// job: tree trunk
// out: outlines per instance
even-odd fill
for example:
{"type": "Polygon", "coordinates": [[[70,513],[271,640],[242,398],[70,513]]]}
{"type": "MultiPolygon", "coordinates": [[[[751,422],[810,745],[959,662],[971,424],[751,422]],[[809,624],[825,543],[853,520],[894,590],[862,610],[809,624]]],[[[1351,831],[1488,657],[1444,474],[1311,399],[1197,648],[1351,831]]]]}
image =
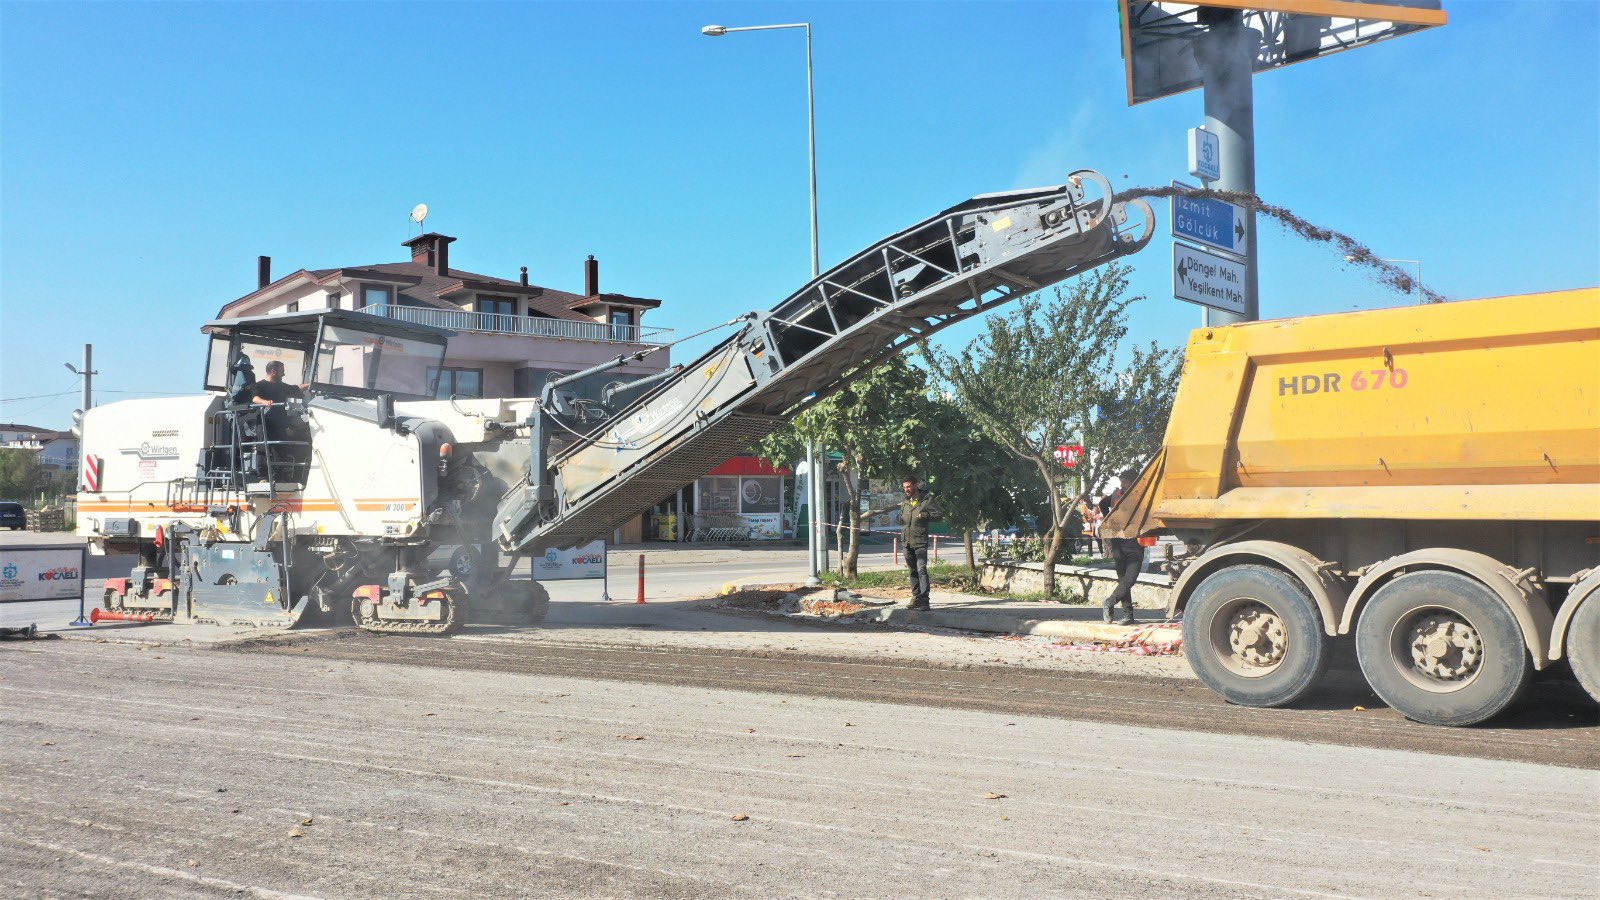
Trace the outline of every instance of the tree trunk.
{"type": "Polygon", "coordinates": [[[963,529],[964,543],[967,563],[975,581],[978,577],[978,572],[976,562],[974,541],[972,529],[963,529]]]}
{"type": "Polygon", "coordinates": [[[840,517],[849,521],[849,538],[848,549],[841,551],[841,574],[844,578],[851,579],[858,577],[858,563],[860,546],[861,524],[860,505],[861,479],[857,477],[852,486],[848,471],[845,478],[846,494],[849,501],[848,517],[840,517]]]}
{"type": "Polygon", "coordinates": [[[1043,586],[1046,599],[1053,599],[1055,595],[1055,568],[1063,543],[1064,529],[1059,525],[1052,528],[1049,541],[1043,560],[1043,586]]]}
{"type": "Polygon", "coordinates": [[[1034,461],[1040,472],[1049,496],[1051,525],[1048,542],[1043,560],[1043,590],[1046,599],[1053,599],[1055,595],[1055,566],[1061,550],[1065,518],[1063,508],[1060,486],[1055,477],[1053,457],[1035,456],[1034,461]]]}

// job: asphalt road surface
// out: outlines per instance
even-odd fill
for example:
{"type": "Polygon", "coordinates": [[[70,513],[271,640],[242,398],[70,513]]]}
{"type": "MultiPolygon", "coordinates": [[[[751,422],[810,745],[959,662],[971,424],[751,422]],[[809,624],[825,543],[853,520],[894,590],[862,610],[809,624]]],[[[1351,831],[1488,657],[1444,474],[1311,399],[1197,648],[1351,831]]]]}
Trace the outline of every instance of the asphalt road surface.
{"type": "MultiPolygon", "coordinates": [[[[670,598],[707,594],[724,580],[779,579],[803,572],[803,553],[781,549],[651,553],[645,606],[597,603],[598,582],[555,583],[551,619],[539,629],[470,628],[452,640],[368,636],[348,630],[300,632],[247,641],[202,626],[113,627],[56,640],[0,644],[0,897],[303,896],[983,896],[1422,897],[1593,896],[1600,892],[1600,731],[1595,706],[1567,681],[1540,680],[1515,713],[1481,729],[1429,729],[1379,706],[1353,673],[1339,674],[1313,702],[1288,711],[1229,708],[1188,677],[1180,660],[1059,651],[1039,643],[777,619],[670,598]]],[[[636,556],[613,557],[613,595],[630,597],[636,556]]],[[[1,613],[59,619],[66,607],[14,603],[1,613]]]]}
{"type": "Polygon", "coordinates": [[[1190,684],[1100,681],[1076,672],[1021,672],[698,650],[579,646],[479,633],[447,642],[325,633],[212,649],[64,640],[0,644],[0,821],[0,893],[10,896],[688,896],[752,894],[766,896],[1593,896],[1600,887],[1600,783],[1591,724],[1442,731],[1348,710],[1230,710],[1190,684]]]}

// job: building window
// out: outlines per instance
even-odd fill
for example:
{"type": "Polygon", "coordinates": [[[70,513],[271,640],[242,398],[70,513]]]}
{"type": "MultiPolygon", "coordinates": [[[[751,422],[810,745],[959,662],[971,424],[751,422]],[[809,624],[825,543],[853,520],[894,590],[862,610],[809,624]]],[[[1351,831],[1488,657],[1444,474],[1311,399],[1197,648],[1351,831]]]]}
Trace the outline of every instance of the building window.
{"type": "Polygon", "coordinates": [[[493,297],[480,297],[476,302],[476,312],[511,315],[516,315],[516,302],[513,298],[493,297]]]}
{"type": "Polygon", "coordinates": [[[342,298],[342,292],[338,291],[333,291],[328,294],[327,303],[327,308],[332,309],[339,309],[342,298]]]}
{"type": "Polygon", "coordinates": [[[636,339],[633,333],[634,317],[633,309],[611,307],[609,314],[609,323],[612,327],[612,340],[629,341],[636,339]]]}
{"type": "Polygon", "coordinates": [[[299,301],[292,301],[286,306],[286,311],[291,313],[299,311],[299,301]]]}
{"type": "Polygon", "coordinates": [[[369,306],[388,305],[392,302],[392,292],[390,288],[385,286],[375,286],[367,285],[362,287],[360,308],[365,308],[369,306]]]}
{"type": "Polygon", "coordinates": [[[433,385],[433,393],[436,399],[447,400],[453,396],[465,398],[479,398],[483,397],[482,384],[482,369],[474,369],[451,367],[436,368],[429,366],[428,373],[429,380],[433,385]]]}
{"type": "Polygon", "coordinates": [[[484,330],[498,332],[515,332],[517,324],[517,302],[514,298],[504,297],[480,296],[475,302],[475,309],[480,315],[479,325],[484,330]]]}

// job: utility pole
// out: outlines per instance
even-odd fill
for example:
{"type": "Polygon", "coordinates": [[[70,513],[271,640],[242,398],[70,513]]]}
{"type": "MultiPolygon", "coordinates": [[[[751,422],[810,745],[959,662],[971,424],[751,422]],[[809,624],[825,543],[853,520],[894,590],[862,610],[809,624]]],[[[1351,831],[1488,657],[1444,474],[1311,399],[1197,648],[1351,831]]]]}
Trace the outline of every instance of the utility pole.
{"type": "Polygon", "coordinates": [[[81,411],[86,412],[93,406],[92,379],[93,375],[97,374],[92,367],[92,344],[86,343],[83,348],[82,369],[78,368],[69,363],[64,363],[65,368],[82,377],[81,411]]]}
{"type": "Polygon", "coordinates": [[[92,365],[92,344],[86,343],[83,348],[82,371],[83,380],[82,391],[82,407],[86,412],[93,407],[93,398],[92,381],[94,373],[92,365]]]}
{"type": "MultiPolygon", "coordinates": [[[[1200,7],[1201,21],[1210,27],[1195,39],[1194,55],[1204,78],[1205,129],[1218,136],[1220,178],[1206,185],[1211,189],[1256,194],[1253,130],[1253,66],[1261,41],[1261,32],[1245,26],[1242,11],[1200,7]]],[[[1259,319],[1257,259],[1257,234],[1254,210],[1245,210],[1248,245],[1245,249],[1244,314],[1203,307],[1203,325],[1218,326],[1259,319]]]]}

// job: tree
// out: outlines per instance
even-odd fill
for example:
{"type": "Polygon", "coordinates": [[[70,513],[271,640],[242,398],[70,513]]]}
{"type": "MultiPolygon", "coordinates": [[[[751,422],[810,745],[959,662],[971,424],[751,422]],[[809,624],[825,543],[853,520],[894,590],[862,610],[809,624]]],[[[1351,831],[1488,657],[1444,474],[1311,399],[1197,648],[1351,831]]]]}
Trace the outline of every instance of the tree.
{"type": "Polygon", "coordinates": [[[962,534],[967,564],[976,578],[977,570],[972,532],[994,525],[1015,523],[1036,498],[1029,482],[1031,475],[1025,464],[1011,455],[960,409],[953,399],[942,394],[932,396],[934,432],[939,442],[930,482],[947,524],[962,534]]]}
{"type": "Polygon", "coordinates": [[[39,465],[37,451],[21,449],[0,449],[0,498],[15,499],[31,507],[39,492],[50,480],[49,472],[39,465]]]}
{"type": "Polygon", "coordinates": [[[840,536],[841,574],[849,579],[857,576],[862,523],[861,499],[866,479],[896,482],[906,474],[922,470],[932,460],[932,412],[926,372],[909,364],[904,356],[894,356],[869,373],[854,375],[846,387],[797,416],[790,425],[763,441],[757,451],[770,460],[799,459],[807,442],[815,440],[844,457],[840,465],[846,497],[846,521],[838,524],[840,536]]]}
{"type": "Polygon", "coordinates": [[[1013,457],[1026,463],[1049,498],[1047,545],[1043,561],[1046,595],[1054,594],[1054,571],[1079,502],[1106,488],[1110,477],[1147,459],[1160,445],[1176,386],[1182,354],[1155,346],[1123,348],[1129,305],[1143,298],[1127,295],[1127,267],[1110,265],[1079,278],[1066,289],[1055,288],[1053,302],[1043,303],[1037,295],[1023,299],[1013,316],[993,315],[986,320],[986,330],[957,355],[930,348],[925,354],[957,406],[1013,457]],[[1064,469],[1053,457],[1054,446],[1075,438],[1087,448],[1075,470],[1064,469]],[[1127,362],[1118,370],[1119,356],[1127,362]]]}

